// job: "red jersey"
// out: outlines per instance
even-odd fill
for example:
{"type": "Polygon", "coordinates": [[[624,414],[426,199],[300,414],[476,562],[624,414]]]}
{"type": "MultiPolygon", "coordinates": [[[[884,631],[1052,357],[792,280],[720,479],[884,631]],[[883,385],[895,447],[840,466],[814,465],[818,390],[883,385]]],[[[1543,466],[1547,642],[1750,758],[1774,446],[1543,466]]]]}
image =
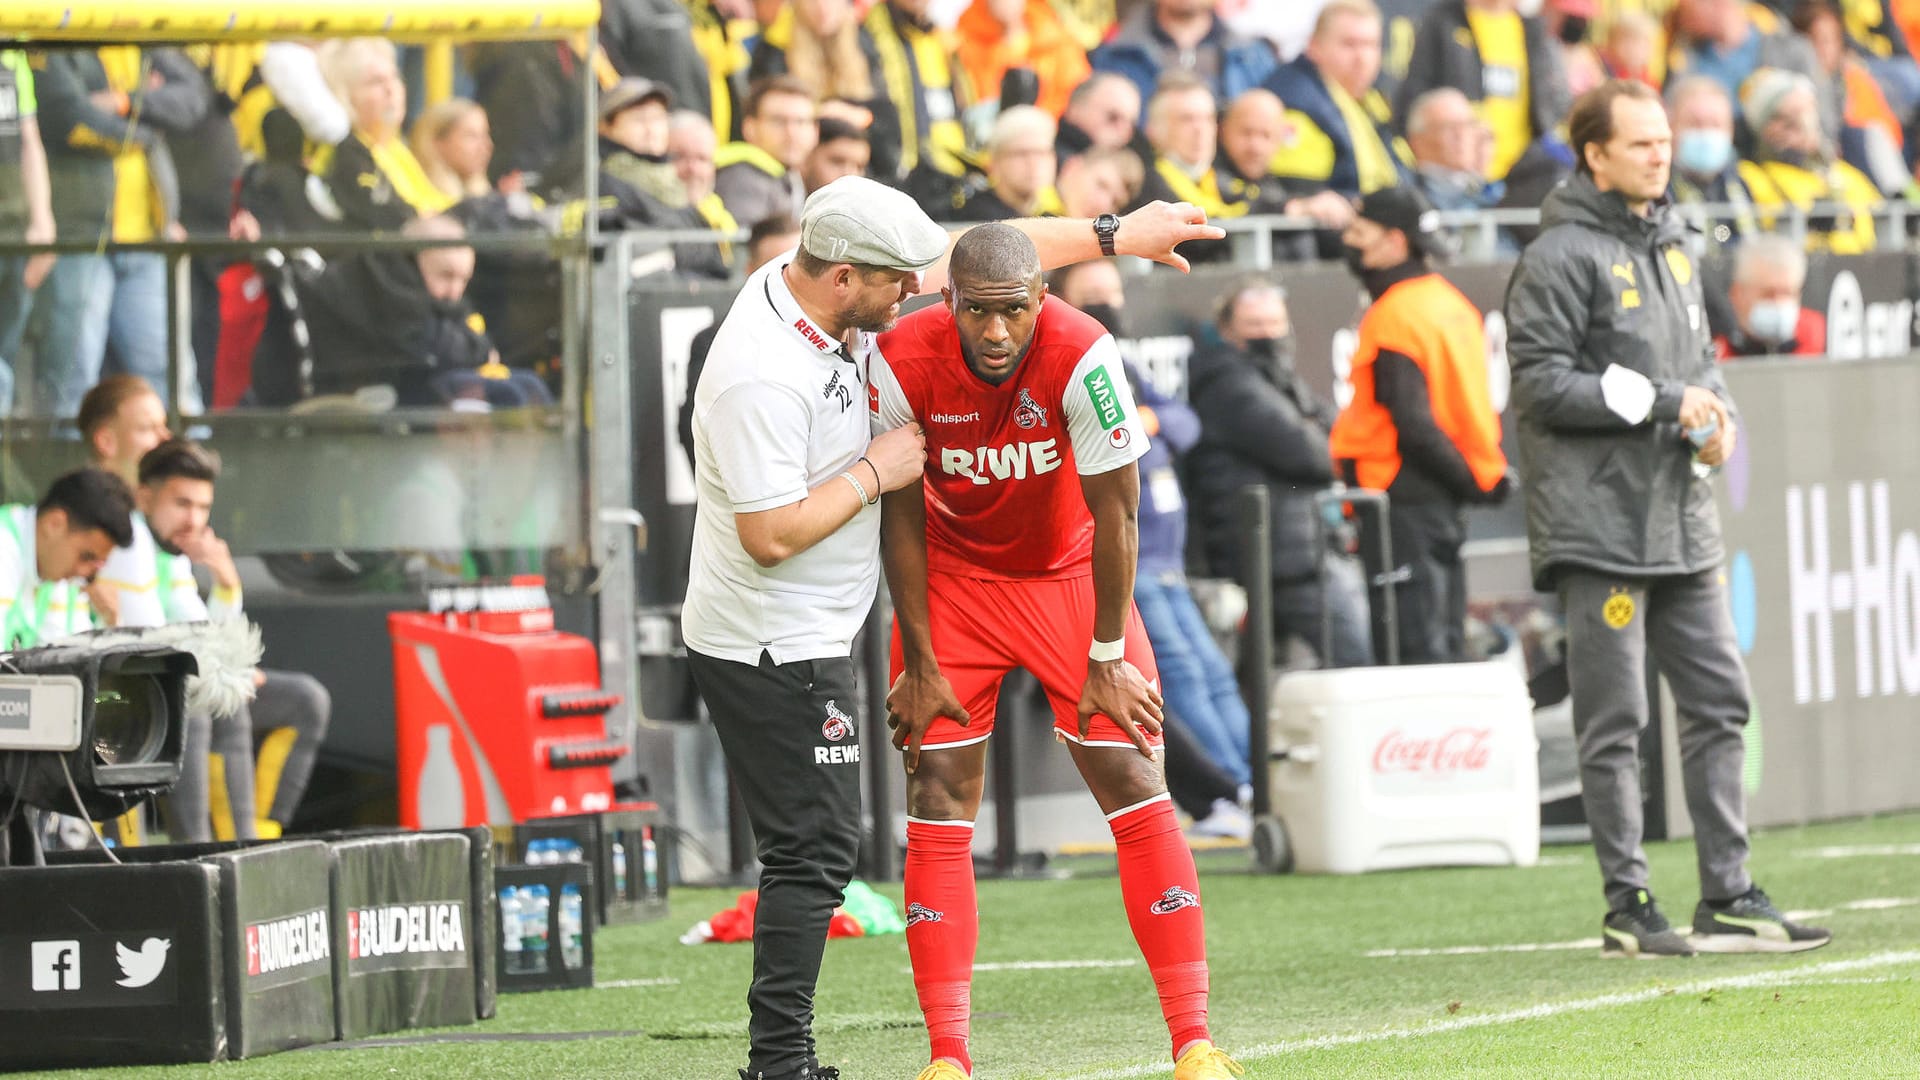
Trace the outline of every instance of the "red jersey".
{"type": "Polygon", "coordinates": [[[916,311],[878,339],[872,357],[869,400],[876,434],[918,420],[926,434],[928,459],[924,476],[929,571],[960,576],[995,579],[1079,577],[1090,574],[1094,524],[1078,478],[1108,472],[1136,461],[1149,448],[1113,340],[1096,320],[1050,296],[1041,307],[1032,343],[1012,375],[997,387],[980,378],[966,362],[951,311],[943,304],[916,311]]]}

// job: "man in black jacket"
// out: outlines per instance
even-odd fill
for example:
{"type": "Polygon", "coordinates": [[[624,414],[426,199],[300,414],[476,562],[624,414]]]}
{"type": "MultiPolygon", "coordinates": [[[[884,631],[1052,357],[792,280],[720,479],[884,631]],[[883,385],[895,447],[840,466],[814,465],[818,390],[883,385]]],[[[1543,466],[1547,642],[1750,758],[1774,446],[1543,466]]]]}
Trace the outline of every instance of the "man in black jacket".
{"type": "Polygon", "coordinates": [[[1579,99],[1569,124],[1580,172],[1543,204],[1541,235],[1525,250],[1508,287],[1506,317],[1535,588],[1558,592],[1567,624],[1567,659],[1585,805],[1611,909],[1603,922],[1603,952],[1632,956],[1799,951],[1827,943],[1827,931],[1789,922],[1749,877],[1743,788],[1744,728],[1750,714],[1747,680],[1729,613],[1718,519],[1707,475],[1734,451],[1736,413],[1712,354],[1700,279],[1687,255],[1688,230],[1667,201],[1671,132],[1659,99],[1644,84],[1614,79],[1579,99]],[[1676,933],[1653,902],[1644,851],[1638,743],[1648,718],[1647,653],[1667,678],[1677,705],[1681,766],[1703,888],[1689,940],[1676,933]]]}
{"type": "Polygon", "coordinates": [[[1222,303],[1216,321],[1219,343],[1196,351],[1189,370],[1190,400],[1202,423],[1201,441],[1189,452],[1186,464],[1196,523],[1200,524],[1210,574],[1234,577],[1240,556],[1233,504],[1240,489],[1254,483],[1270,490],[1275,637],[1295,635],[1319,649],[1323,612],[1333,625],[1332,653],[1320,659],[1329,666],[1362,666],[1373,662],[1363,581],[1356,563],[1341,553],[1327,552],[1323,579],[1317,566],[1314,496],[1334,481],[1328,435],[1334,412],[1295,375],[1290,321],[1281,288],[1257,278],[1232,290],[1222,303]]]}
{"type": "MultiPolygon", "coordinates": [[[[471,401],[500,407],[549,403],[552,395],[534,375],[502,366],[481,320],[464,297],[475,263],[473,248],[438,245],[413,254],[372,253],[337,259],[315,278],[296,278],[299,313],[310,333],[310,345],[303,348],[299,333],[265,335],[254,366],[253,389],[259,404],[290,404],[310,394],[343,394],[378,385],[392,386],[399,406],[426,406],[471,401]]],[[[401,235],[424,241],[459,240],[466,233],[451,217],[439,216],[409,222],[401,235]]]]}

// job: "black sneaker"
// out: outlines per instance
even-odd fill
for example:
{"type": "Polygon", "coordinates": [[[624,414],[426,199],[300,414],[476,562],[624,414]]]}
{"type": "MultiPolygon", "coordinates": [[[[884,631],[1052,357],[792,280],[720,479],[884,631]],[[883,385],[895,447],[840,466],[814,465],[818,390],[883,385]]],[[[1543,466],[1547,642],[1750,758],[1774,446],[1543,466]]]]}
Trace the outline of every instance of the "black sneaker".
{"type": "MultiPolygon", "coordinates": [[[[777,1080],[840,1080],[840,1072],[836,1067],[811,1064],[802,1066],[798,1071],[780,1076],[777,1080]]],[[[776,1080],[763,1072],[754,1075],[744,1068],[738,1071],[740,1080],[776,1080]]]]}
{"type": "Polygon", "coordinates": [[[1828,944],[1832,936],[1827,929],[1800,925],[1790,921],[1778,911],[1763,891],[1756,885],[1746,893],[1729,901],[1717,902],[1702,900],[1696,909],[1691,940],[1697,951],[1718,953],[1781,953],[1807,951],[1828,944]]]}
{"type": "Polygon", "coordinates": [[[1646,959],[1674,956],[1691,957],[1696,951],[1682,935],[1673,930],[1668,920],[1658,909],[1648,890],[1638,890],[1625,909],[1610,911],[1603,922],[1602,958],[1628,957],[1646,959]]]}

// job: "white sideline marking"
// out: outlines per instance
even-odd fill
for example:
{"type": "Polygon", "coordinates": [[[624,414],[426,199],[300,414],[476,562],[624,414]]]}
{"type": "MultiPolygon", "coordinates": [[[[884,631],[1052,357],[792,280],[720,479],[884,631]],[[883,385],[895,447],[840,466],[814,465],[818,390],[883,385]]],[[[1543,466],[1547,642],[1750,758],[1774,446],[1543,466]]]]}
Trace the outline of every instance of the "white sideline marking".
{"type": "Polygon", "coordinates": [[[1796,853],[1804,857],[1833,858],[1895,856],[1920,856],[1920,844],[1881,844],[1877,845],[1849,845],[1827,846],[1810,849],[1796,853]]]}
{"type": "Polygon", "coordinates": [[[1545,951],[1599,948],[1602,944],[1601,938],[1589,938],[1566,942],[1455,946],[1453,947],[1396,949],[1392,948],[1371,950],[1363,954],[1366,958],[1387,958],[1475,955],[1495,953],[1527,953],[1545,951]]]}
{"type": "Polygon", "coordinates": [[[1831,986],[1854,985],[1882,985],[1898,983],[1911,983],[1914,979],[1910,976],[1889,976],[1823,979],[1814,980],[1793,984],[1797,986],[1831,986]]]}
{"type": "MultiPolygon", "coordinates": [[[[1593,1011],[1657,1000],[1670,995],[1696,995],[1711,991],[1794,985],[1807,981],[1808,977],[1920,964],[1920,951],[1881,952],[1854,959],[1753,973],[1543,1004],[1496,1013],[1452,1018],[1413,1026],[1282,1041],[1243,1049],[1233,1055],[1243,1063],[1343,1046],[1411,1039],[1475,1028],[1512,1024],[1578,1012],[1593,1011]]],[[[1072,1080],[1121,1080],[1166,1074],[1164,1061],[1075,1074],[1072,1080]]]]}
{"type": "Polygon", "coordinates": [[[671,977],[660,977],[656,978],[616,980],[596,983],[594,989],[612,989],[674,986],[681,984],[679,979],[671,977]]]}
{"type": "MultiPolygon", "coordinates": [[[[1124,968],[1137,966],[1140,960],[1128,958],[1124,959],[1000,962],[976,963],[973,969],[975,973],[986,972],[1124,968]]],[[[912,967],[901,968],[902,972],[911,973],[912,967]]]]}
{"type": "Polygon", "coordinates": [[[1841,905],[1841,909],[1858,911],[1881,910],[1920,905],[1920,899],[1912,898],[1870,898],[1851,902],[1841,905]]]}
{"type": "Polygon", "coordinates": [[[1809,909],[1791,911],[1784,914],[1789,920],[1798,922],[1819,918],[1825,918],[1844,911],[1880,911],[1920,905],[1920,899],[1912,898],[1869,898],[1840,904],[1835,908],[1809,909]]]}

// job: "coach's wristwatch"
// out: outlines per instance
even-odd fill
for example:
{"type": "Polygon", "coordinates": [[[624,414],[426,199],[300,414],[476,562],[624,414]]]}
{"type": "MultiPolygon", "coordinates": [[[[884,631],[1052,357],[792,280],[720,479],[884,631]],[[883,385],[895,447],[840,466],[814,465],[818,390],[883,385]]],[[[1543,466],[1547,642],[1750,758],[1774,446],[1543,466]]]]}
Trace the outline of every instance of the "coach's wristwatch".
{"type": "Polygon", "coordinates": [[[1115,240],[1120,221],[1117,215],[1109,213],[1100,215],[1094,219],[1093,226],[1102,254],[1106,256],[1113,256],[1117,254],[1115,240]]]}

